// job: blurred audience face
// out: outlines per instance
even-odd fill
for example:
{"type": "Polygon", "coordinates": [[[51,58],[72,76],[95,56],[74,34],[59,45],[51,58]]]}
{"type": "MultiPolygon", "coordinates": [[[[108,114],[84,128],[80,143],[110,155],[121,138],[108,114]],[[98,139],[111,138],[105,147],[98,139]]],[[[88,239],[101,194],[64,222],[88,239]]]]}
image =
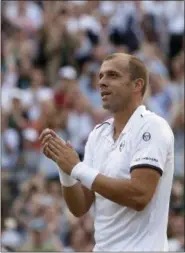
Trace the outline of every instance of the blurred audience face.
{"type": "Polygon", "coordinates": [[[157,74],[151,73],[150,74],[150,80],[149,84],[150,82],[150,87],[151,95],[154,95],[159,93],[162,92],[164,87],[163,86],[163,80],[161,76],[157,74]]]}
{"type": "Polygon", "coordinates": [[[43,86],[44,84],[45,79],[43,71],[40,69],[34,69],[32,72],[31,78],[31,82],[32,88],[39,88],[43,86]]]}
{"type": "Polygon", "coordinates": [[[33,216],[31,217],[39,217],[42,213],[43,215],[44,211],[40,203],[40,195],[36,193],[37,194],[33,194],[27,206],[30,214],[33,216]]]}
{"type": "Polygon", "coordinates": [[[174,58],[172,62],[172,67],[173,75],[175,79],[179,79],[184,78],[184,54],[181,53],[181,54],[174,58]]]}
{"type": "Polygon", "coordinates": [[[98,73],[91,73],[91,88],[97,90],[98,88],[98,73]]]}
{"type": "Polygon", "coordinates": [[[48,188],[48,192],[53,196],[61,196],[62,192],[61,185],[57,182],[53,181],[55,182],[50,182],[48,188]]]}
{"type": "Polygon", "coordinates": [[[23,58],[20,63],[20,75],[22,76],[26,76],[31,77],[32,73],[32,69],[33,69],[31,62],[32,61],[28,58],[23,58]]]}
{"type": "Polygon", "coordinates": [[[73,89],[73,86],[77,86],[77,84],[76,80],[72,80],[65,78],[61,78],[60,80],[61,84],[61,87],[63,91],[68,93],[69,92],[73,89]]]}
{"type": "Polygon", "coordinates": [[[47,101],[42,101],[41,103],[41,107],[42,115],[50,116],[53,115],[53,117],[56,111],[55,105],[53,100],[45,100],[47,101]]]}
{"type": "Polygon", "coordinates": [[[69,103],[73,103],[77,98],[78,100],[79,95],[80,97],[81,92],[79,88],[79,86],[75,85],[71,85],[73,86],[68,87],[66,93],[66,98],[69,103]]]}
{"type": "Polygon", "coordinates": [[[8,119],[6,114],[4,113],[2,113],[1,118],[1,132],[3,132],[7,129],[8,125],[8,120],[7,122],[8,119]]]}
{"type": "Polygon", "coordinates": [[[20,99],[18,98],[13,98],[12,101],[12,109],[17,111],[21,111],[23,108],[22,107],[22,103],[20,99]]]}
{"type": "Polygon", "coordinates": [[[41,116],[39,120],[40,120],[42,127],[42,128],[46,128],[57,129],[59,126],[59,120],[56,108],[56,106],[53,100],[45,100],[47,101],[42,101],[40,104],[41,114],[40,114],[41,116]]]}
{"type": "Polygon", "coordinates": [[[46,208],[44,218],[47,222],[47,223],[54,222],[55,222],[56,225],[58,225],[58,221],[59,221],[58,219],[59,215],[58,211],[55,205],[51,206],[53,205],[50,206],[46,208]]]}
{"type": "Polygon", "coordinates": [[[57,123],[58,127],[62,130],[65,130],[67,126],[66,124],[67,124],[68,113],[67,110],[63,110],[58,112],[57,123]]]}

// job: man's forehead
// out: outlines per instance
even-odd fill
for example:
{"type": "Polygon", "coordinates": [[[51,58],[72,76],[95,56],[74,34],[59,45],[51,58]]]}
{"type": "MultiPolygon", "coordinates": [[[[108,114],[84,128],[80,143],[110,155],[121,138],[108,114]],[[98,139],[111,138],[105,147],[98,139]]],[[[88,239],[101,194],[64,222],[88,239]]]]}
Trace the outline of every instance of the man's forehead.
{"type": "Polygon", "coordinates": [[[119,57],[121,56],[117,56],[111,59],[105,60],[102,64],[100,70],[100,72],[105,71],[110,69],[112,70],[116,70],[121,71],[128,70],[128,67],[130,58],[129,56],[125,56],[119,57]]]}

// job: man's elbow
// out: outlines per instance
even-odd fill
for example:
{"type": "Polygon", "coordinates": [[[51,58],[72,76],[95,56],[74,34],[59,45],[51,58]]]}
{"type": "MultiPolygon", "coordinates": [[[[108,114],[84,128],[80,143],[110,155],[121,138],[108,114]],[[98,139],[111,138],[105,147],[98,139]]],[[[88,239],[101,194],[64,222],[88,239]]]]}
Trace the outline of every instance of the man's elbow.
{"type": "Polygon", "coordinates": [[[79,218],[86,214],[87,212],[87,210],[70,210],[70,209],[69,207],[70,212],[77,218],[79,218]]]}
{"type": "Polygon", "coordinates": [[[73,215],[77,218],[79,218],[83,216],[85,214],[81,213],[73,213],[73,215]]]}
{"type": "Polygon", "coordinates": [[[150,201],[152,199],[147,198],[149,197],[144,196],[140,197],[142,196],[138,196],[138,197],[131,200],[131,198],[129,202],[130,202],[127,206],[133,209],[138,212],[139,212],[143,211],[150,201]]]}
{"type": "Polygon", "coordinates": [[[135,202],[133,208],[134,210],[139,212],[144,210],[146,206],[147,206],[151,199],[146,198],[142,197],[144,198],[141,198],[136,201],[135,202]]]}
{"type": "Polygon", "coordinates": [[[136,204],[134,209],[139,212],[144,210],[146,206],[146,205],[142,203],[138,203],[136,204]]]}

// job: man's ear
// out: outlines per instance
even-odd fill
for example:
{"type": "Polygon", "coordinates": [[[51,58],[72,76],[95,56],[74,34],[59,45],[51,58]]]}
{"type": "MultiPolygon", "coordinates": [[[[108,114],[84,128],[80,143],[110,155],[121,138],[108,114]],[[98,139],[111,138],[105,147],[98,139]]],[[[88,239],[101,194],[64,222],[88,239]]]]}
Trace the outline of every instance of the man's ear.
{"type": "Polygon", "coordinates": [[[137,78],[139,79],[134,80],[134,89],[133,87],[134,92],[139,93],[137,92],[141,92],[144,86],[144,80],[141,78],[137,78]]]}

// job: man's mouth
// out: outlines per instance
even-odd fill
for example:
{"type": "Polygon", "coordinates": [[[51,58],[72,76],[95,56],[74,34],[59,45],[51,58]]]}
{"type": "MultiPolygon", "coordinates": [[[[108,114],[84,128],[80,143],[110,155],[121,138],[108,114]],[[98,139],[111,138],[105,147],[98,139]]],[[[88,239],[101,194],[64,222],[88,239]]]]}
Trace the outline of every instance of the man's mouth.
{"type": "Polygon", "coordinates": [[[111,92],[106,91],[102,91],[104,92],[101,92],[101,95],[102,99],[107,97],[112,94],[111,93],[111,92]]]}

